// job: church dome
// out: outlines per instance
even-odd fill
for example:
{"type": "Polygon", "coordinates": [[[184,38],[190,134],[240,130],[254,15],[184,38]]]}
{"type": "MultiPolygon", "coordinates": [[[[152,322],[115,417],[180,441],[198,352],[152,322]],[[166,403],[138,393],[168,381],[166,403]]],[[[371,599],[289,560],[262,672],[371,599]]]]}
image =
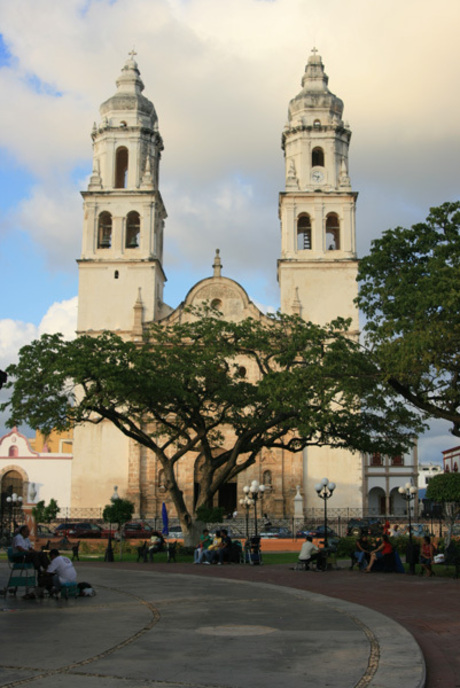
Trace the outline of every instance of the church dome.
{"type": "MultiPolygon", "coordinates": [[[[140,72],[137,64],[132,54],[126,62],[119,77],[116,82],[117,88],[117,92],[100,106],[100,113],[103,118],[112,118],[123,117],[123,113],[127,114],[132,116],[136,112],[140,119],[147,119],[149,124],[152,128],[157,121],[157,116],[153,103],[143,95],[144,85],[140,77],[140,72]]],[[[143,124],[148,124],[144,120],[143,124]]]]}
{"type": "Polygon", "coordinates": [[[325,72],[321,57],[314,48],[313,54],[309,57],[302,80],[302,90],[290,101],[288,118],[290,127],[300,124],[311,125],[315,122],[304,121],[305,116],[309,118],[319,116],[321,124],[337,124],[341,121],[343,110],[343,101],[328,90],[328,77],[325,72]],[[327,121],[323,121],[325,117],[327,121]]]}

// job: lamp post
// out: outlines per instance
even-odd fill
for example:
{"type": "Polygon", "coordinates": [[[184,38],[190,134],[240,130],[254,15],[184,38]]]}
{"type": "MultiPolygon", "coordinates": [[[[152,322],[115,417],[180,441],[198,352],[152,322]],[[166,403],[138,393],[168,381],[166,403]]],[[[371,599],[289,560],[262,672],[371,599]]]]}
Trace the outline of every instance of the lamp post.
{"type": "Polygon", "coordinates": [[[328,546],[327,519],[327,500],[332,496],[334,491],[336,487],[335,483],[329,482],[328,478],[323,478],[321,482],[315,485],[315,489],[318,495],[324,502],[324,547],[327,548],[328,546]]]}
{"type": "Polygon", "coordinates": [[[256,538],[258,536],[257,519],[257,502],[259,498],[263,500],[263,495],[265,490],[265,486],[260,484],[257,480],[253,480],[249,486],[247,484],[243,489],[244,494],[245,492],[246,497],[250,502],[250,506],[254,505],[254,512],[255,534],[256,538]]]}
{"type": "MultiPolygon", "coordinates": [[[[111,523],[109,523],[109,530],[108,543],[105,554],[104,560],[108,562],[114,562],[114,555],[113,551],[112,542],[111,523]]],[[[113,505],[120,498],[117,491],[119,486],[114,486],[114,492],[110,499],[113,505]]]]}
{"type": "Polygon", "coordinates": [[[253,503],[252,499],[250,499],[246,494],[245,497],[239,500],[239,504],[245,509],[246,531],[246,539],[250,538],[249,537],[249,511],[253,503]]]}
{"type": "Polygon", "coordinates": [[[19,508],[20,509],[22,505],[23,498],[15,493],[13,493],[5,499],[9,508],[9,529],[11,534],[12,529],[12,525],[14,520],[14,515],[15,509],[19,508]]]}
{"type": "Polygon", "coordinates": [[[409,535],[409,547],[407,552],[406,550],[406,559],[409,563],[409,573],[413,575],[415,574],[416,559],[412,535],[411,514],[411,504],[419,490],[408,481],[404,486],[399,486],[398,491],[407,504],[409,535]]]}

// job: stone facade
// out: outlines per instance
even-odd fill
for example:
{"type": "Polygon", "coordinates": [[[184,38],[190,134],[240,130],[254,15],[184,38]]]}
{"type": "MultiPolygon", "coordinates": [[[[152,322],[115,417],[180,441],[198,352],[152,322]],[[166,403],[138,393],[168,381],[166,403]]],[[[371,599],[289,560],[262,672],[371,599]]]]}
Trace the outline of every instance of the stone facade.
{"type": "MultiPolygon", "coordinates": [[[[79,265],[80,274],[78,332],[96,333],[106,328],[136,341],[153,320],[172,324],[188,317],[185,307],[211,301],[228,319],[265,318],[241,285],[223,275],[218,251],[215,258],[212,277],[201,280],[188,293],[183,303],[174,311],[163,302],[163,233],[166,213],[158,186],[159,161],[163,146],[154,105],[142,95],[143,86],[137,65],[132,56],[126,63],[117,82],[117,93],[101,106],[101,122],[92,128],[94,168],[84,199],[83,247],[79,265]]],[[[282,310],[322,324],[339,316],[352,318],[352,336],[358,336],[358,313],[353,301],[357,294],[356,271],[355,207],[357,195],[351,188],[348,170],[349,126],[342,121],[343,102],[330,92],[321,59],[314,51],[306,67],[301,91],[291,102],[282,141],[286,165],[286,186],[280,195],[281,251],[278,269],[282,310]]],[[[104,506],[117,483],[120,494],[135,501],[137,516],[159,516],[163,500],[168,502],[159,465],[151,451],[133,444],[107,423],[75,429],[72,486],[72,507],[104,506]]],[[[262,451],[257,463],[216,495],[216,503],[232,512],[242,495],[242,486],[255,478],[266,486],[263,508],[273,518],[294,515],[294,499],[299,485],[305,508],[319,505],[314,485],[326,475],[337,484],[333,506],[362,507],[363,469],[361,455],[339,450],[312,447],[299,454],[277,451],[262,451]]],[[[195,485],[199,478],[199,457],[195,454],[178,466],[178,480],[189,507],[193,504],[195,485]]],[[[248,376],[258,374],[249,367],[248,376]]]]}

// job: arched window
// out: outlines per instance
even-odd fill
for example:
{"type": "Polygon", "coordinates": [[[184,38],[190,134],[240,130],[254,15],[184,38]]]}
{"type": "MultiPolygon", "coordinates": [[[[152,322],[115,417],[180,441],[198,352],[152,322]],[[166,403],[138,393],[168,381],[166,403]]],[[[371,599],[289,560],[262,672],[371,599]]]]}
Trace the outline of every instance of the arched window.
{"type": "Polygon", "coordinates": [[[128,149],[125,147],[119,147],[116,152],[116,159],[115,182],[115,188],[126,188],[127,183],[128,161],[128,149]]]}
{"type": "Polygon", "coordinates": [[[19,454],[19,450],[17,446],[18,445],[12,445],[9,447],[8,456],[11,457],[17,457],[19,454]]]}
{"type": "Polygon", "coordinates": [[[324,167],[324,152],[322,148],[318,147],[317,147],[312,150],[312,167],[321,166],[319,167],[324,167]]]}
{"type": "Polygon", "coordinates": [[[309,215],[305,214],[300,216],[297,221],[297,250],[311,250],[311,221],[309,215]]]}
{"type": "Polygon", "coordinates": [[[166,490],[165,489],[165,474],[164,469],[160,469],[158,473],[158,488],[162,491],[166,490]]]}
{"type": "Polygon", "coordinates": [[[266,470],[263,474],[263,483],[265,486],[266,487],[272,487],[272,474],[270,470],[266,470]]]}
{"type": "Polygon", "coordinates": [[[135,248],[139,247],[140,229],[140,217],[139,213],[135,211],[128,212],[126,223],[126,248],[135,248]]]}
{"type": "Polygon", "coordinates": [[[340,250],[340,226],[339,219],[336,213],[328,213],[326,220],[326,246],[327,250],[340,250]]]}
{"type": "Polygon", "coordinates": [[[313,125],[316,128],[320,128],[321,126],[321,121],[319,119],[315,119],[313,125]]]}
{"type": "Polygon", "coordinates": [[[404,464],[403,457],[400,455],[395,456],[391,457],[391,465],[394,466],[403,466],[404,464]]]}
{"type": "Polygon", "coordinates": [[[111,247],[112,237],[112,217],[110,213],[104,210],[99,216],[98,223],[98,242],[97,247],[100,249],[106,249],[111,247]]]}

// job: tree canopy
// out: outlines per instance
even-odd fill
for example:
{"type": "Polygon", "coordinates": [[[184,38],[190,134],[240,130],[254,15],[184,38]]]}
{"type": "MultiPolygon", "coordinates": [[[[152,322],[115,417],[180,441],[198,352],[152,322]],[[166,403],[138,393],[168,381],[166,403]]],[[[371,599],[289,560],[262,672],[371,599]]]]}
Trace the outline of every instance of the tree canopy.
{"type": "Polygon", "coordinates": [[[436,502],[444,503],[449,502],[453,502],[458,503],[458,507],[460,510],[460,474],[456,473],[443,473],[433,477],[428,484],[426,494],[426,498],[436,502]]]}
{"type": "Polygon", "coordinates": [[[49,504],[45,506],[45,500],[42,500],[36,503],[36,504],[32,509],[32,514],[34,518],[37,523],[50,523],[55,520],[58,514],[61,510],[56,500],[51,497],[49,504]]]}
{"type": "Polygon", "coordinates": [[[119,498],[112,501],[110,504],[106,505],[103,511],[103,519],[110,524],[118,524],[118,530],[120,530],[122,525],[127,522],[130,521],[133,516],[135,506],[130,500],[119,498]]]}
{"type": "Polygon", "coordinates": [[[454,202],[432,208],[425,222],[418,223],[407,229],[400,227],[385,232],[382,237],[372,242],[371,253],[360,261],[358,278],[361,282],[358,303],[367,318],[365,326],[366,344],[371,347],[381,371],[392,387],[412,404],[428,415],[450,421],[453,435],[460,436],[460,231],[460,202],[454,202]]]}
{"type": "Polygon", "coordinates": [[[408,447],[421,427],[417,415],[409,411],[393,391],[378,381],[372,360],[361,351],[357,342],[346,333],[347,323],[341,319],[323,328],[294,316],[278,315],[263,321],[248,319],[237,323],[224,321],[217,312],[193,312],[187,322],[166,326],[155,324],[142,342],[127,341],[110,332],[97,336],[80,336],[72,341],[64,341],[61,335],[45,335],[21,349],[18,363],[7,368],[13,395],[3,408],[10,408],[10,426],[24,422],[43,431],[66,429],[80,423],[110,421],[124,434],[154,452],[164,470],[165,483],[186,532],[192,521],[175,476],[174,465],[192,452],[202,461],[200,493],[196,506],[209,505],[220,486],[254,463],[259,452],[265,447],[299,451],[308,445],[328,445],[356,450],[398,454],[408,447]]]}
{"type": "Polygon", "coordinates": [[[445,518],[448,525],[448,531],[447,544],[449,544],[451,538],[453,526],[460,512],[460,474],[456,473],[443,473],[433,477],[428,484],[426,494],[426,498],[435,502],[438,502],[443,504],[445,518]]]}

